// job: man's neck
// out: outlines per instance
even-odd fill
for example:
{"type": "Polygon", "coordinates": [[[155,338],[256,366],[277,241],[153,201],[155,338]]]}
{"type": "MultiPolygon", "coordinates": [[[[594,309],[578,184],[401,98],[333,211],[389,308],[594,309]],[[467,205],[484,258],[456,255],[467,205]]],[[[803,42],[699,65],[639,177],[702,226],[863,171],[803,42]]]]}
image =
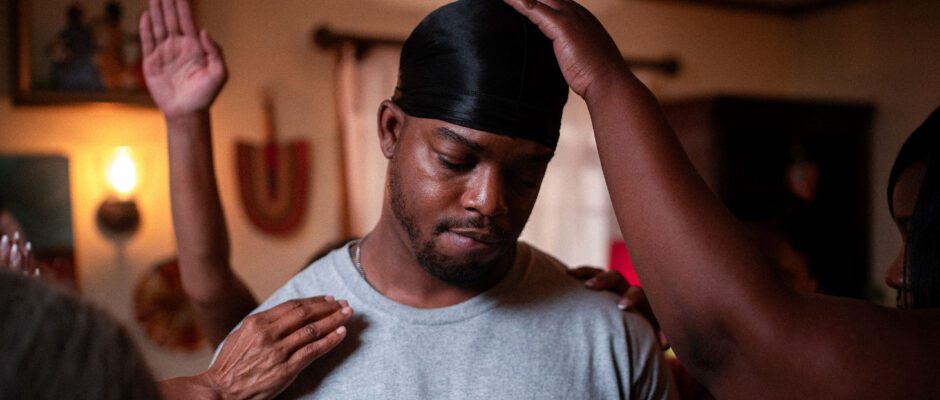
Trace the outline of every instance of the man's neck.
{"type": "Polygon", "coordinates": [[[402,229],[397,229],[397,221],[390,221],[383,216],[379,223],[360,243],[359,265],[368,283],[385,296],[401,304],[418,308],[439,308],[454,305],[473,298],[498,283],[508,272],[513,262],[513,253],[496,261],[502,265],[494,269],[492,278],[474,287],[463,287],[447,284],[428,273],[418,262],[402,229]]]}

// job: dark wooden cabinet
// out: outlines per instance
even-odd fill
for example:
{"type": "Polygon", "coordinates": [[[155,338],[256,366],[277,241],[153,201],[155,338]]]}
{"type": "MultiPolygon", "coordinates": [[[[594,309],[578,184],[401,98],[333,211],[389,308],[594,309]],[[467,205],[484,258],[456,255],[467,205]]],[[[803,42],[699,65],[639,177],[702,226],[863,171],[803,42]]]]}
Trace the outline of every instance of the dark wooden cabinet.
{"type": "Polygon", "coordinates": [[[868,104],[726,96],[666,102],[664,110],[693,163],[710,186],[740,219],[759,223],[779,229],[805,257],[810,269],[821,285],[821,290],[829,294],[861,298],[868,296],[869,238],[870,133],[874,109],[868,104]]]}

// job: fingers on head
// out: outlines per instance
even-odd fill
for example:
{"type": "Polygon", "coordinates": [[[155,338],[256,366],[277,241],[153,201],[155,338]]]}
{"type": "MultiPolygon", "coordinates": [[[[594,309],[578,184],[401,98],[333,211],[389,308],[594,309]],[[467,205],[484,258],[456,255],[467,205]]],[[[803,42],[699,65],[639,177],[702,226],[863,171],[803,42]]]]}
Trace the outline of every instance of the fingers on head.
{"type": "Polygon", "coordinates": [[[542,1],[536,0],[505,0],[506,2],[520,13],[526,16],[538,25],[542,22],[544,22],[546,18],[550,18],[553,14],[557,12],[557,9],[550,6],[542,1]]]}
{"type": "Polygon", "coordinates": [[[560,10],[567,7],[571,1],[569,0],[535,0],[536,3],[540,3],[554,10],[560,10]]]}

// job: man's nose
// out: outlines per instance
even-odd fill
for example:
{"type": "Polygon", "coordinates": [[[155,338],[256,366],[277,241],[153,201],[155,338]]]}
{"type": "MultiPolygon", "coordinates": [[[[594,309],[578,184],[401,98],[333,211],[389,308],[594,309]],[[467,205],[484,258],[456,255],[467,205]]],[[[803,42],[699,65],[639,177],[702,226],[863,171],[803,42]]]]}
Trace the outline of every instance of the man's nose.
{"type": "Polygon", "coordinates": [[[463,197],[463,204],[465,209],[475,211],[486,217],[493,217],[502,215],[508,213],[508,206],[506,202],[506,197],[503,177],[499,172],[492,169],[483,169],[468,182],[468,186],[463,197]]]}

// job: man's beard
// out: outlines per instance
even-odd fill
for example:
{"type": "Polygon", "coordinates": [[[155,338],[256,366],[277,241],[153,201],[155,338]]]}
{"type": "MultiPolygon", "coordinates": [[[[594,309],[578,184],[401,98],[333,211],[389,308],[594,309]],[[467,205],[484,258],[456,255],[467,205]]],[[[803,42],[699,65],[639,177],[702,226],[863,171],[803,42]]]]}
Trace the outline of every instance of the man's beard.
{"type": "Polygon", "coordinates": [[[491,272],[498,267],[501,256],[514,249],[515,240],[509,232],[496,226],[491,226],[494,236],[501,238],[500,242],[505,246],[496,256],[485,259],[475,259],[457,260],[447,256],[437,250],[434,239],[444,232],[454,228],[484,228],[483,217],[463,220],[447,219],[438,222],[426,241],[421,241],[422,233],[415,221],[414,213],[410,211],[400,186],[399,168],[393,164],[390,169],[390,176],[389,187],[391,199],[391,208],[394,216],[404,228],[408,236],[411,249],[419,265],[429,274],[439,280],[450,285],[460,287],[473,287],[492,279],[491,272]]]}

